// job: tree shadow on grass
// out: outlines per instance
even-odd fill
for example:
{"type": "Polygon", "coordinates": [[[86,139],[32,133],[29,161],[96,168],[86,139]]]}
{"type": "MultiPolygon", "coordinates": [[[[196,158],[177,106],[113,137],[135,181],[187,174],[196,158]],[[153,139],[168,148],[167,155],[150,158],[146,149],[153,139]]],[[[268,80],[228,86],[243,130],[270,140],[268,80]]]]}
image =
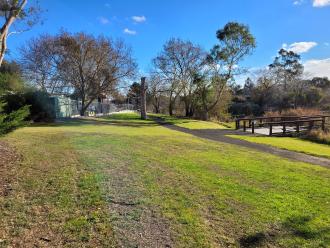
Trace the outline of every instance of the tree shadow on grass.
{"type": "MultiPolygon", "coordinates": [[[[314,229],[309,225],[313,218],[309,216],[295,216],[289,218],[282,223],[281,223],[280,227],[270,229],[264,232],[259,232],[240,238],[239,241],[240,247],[259,247],[264,246],[267,244],[276,244],[278,239],[285,238],[300,238],[304,240],[314,240],[318,239],[322,240],[325,237],[330,234],[330,227],[318,229],[314,229]]],[[[326,247],[326,244],[323,245],[326,247]]]]}
{"type": "Polygon", "coordinates": [[[106,118],[78,118],[72,119],[69,118],[65,119],[60,119],[53,123],[35,123],[31,125],[34,127],[72,127],[84,126],[93,125],[105,125],[114,126],[133,127],[137,128],[159,126],[159,124],[151,120],[141,120],[136,118],[136,119],[130,118],[132,119],[106,118]]]}

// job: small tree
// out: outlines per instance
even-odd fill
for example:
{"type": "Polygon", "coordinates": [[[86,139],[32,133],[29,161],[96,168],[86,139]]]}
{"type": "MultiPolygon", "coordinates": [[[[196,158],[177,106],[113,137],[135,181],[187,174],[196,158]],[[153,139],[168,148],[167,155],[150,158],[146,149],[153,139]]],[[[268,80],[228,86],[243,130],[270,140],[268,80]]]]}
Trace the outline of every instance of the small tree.
{"type": "Polygon", "coordinates": [[[202,69],[202,63],[206,55],[200,47],[189,41],[185,41],[178,39],[171,39],[165,43],[163,50],[153,61],[155,72],[162,80],[168,84],[169,102],[169,113],[172,115],[175,102],[179,96],[185,105],[186,116],[192,116],[194,111],[194,92],[195,88],[194,81],[194,75],[202,69]]]}
{"type": "Polygon", "coordinates": [[[134,82],[130,87],[128,92],[127,95],[127,96],[129,103],[134,105],[134,109],[136,109],[140,108],[140,104],[141,102],[140,98],[141,94],[141,84],[134,82]]]}
{"type": "Polygon", "coordinates": [[[0,97],[5,94],[9,92],[19,91],[20,90],[24,88],[24,83],[21,77],[21,72],[19,67],[17,63],[13,62],[7,62],[5,60],[0,68],[0,97]]]}
{"type": "Polygon", "coordinates": [[[149,101],[152,105],[155,113],[160,113],[162,105],[163,99],[166,98],[167,88],[167,86],[159,75],[151,75],[148,86],[148,103],[149,101]]]}

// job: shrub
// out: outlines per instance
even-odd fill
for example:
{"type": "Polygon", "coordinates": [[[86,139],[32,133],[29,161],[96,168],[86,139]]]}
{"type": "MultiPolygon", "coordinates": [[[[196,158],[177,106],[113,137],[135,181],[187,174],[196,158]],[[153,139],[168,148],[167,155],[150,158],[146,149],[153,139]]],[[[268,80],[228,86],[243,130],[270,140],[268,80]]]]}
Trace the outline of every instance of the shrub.
{"type": "Polygon", "coordinates": [[[330,132],[325,132],[321,130],[313,130],[309,132],[304,138],[318,143],[329,144],[330,146],[330,132]]]}
{"type": "Polygon", "coordinates": [[[49,97],[47,93],[41,91],[35,90],[29,90],[25,92],[7,94],[2,97],[3,101],[7,103],[6,107],[4,109],[7,114],[11,112],[11,111],[15,111],[27,105],[31,106],[30,107],[30,113],[27,119],[37,122],[48,122],[53,121],[55,113],[54,112],[53,106],[49,97]]]}
{"type": "Polygon", "coordinates": [[[0,135],[2,135],[11,131],[15,129],[23,126],[27,124],[26,118],[30,115],[29,106],[26,105],[15,111],[13,111],[8,114],[4,113],[4,108],[6,104],[2,102],[0,102],[0,135]]]}
{"type": "Polygon", "coordinates": [[[258,116],[262,114],[262,110],[259,105],[249,102],[236,102],[238,103],[234,103],[230,106],[229,111],[233,116],[249,116],[251,115],[258,116]]]}
{"type": "Polygon", "coordinates": [[[322,111],[318,110],[320,109],[306,108],[297,108],[295,109],[288,109],[280,112],[278,111],[271,111],[265,112],[264,116],[266,117],[275,116],[309,116],[322,115],[322,111]]]}

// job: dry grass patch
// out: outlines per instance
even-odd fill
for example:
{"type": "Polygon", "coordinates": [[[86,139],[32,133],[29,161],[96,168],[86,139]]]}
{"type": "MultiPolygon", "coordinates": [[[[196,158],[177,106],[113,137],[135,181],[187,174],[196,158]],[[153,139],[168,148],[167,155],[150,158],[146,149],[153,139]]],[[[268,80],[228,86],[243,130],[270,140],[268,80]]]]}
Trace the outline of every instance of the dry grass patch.
{"type": "Polygon", "coordinates": [[[14,176],[10,173],[14,164],[18,161],[20,157],[15,151],[16,150],[11,147],[10,147],[8,143],[0,141],[0,197],[4,197],[9,195],[12,189],[11,185],[14,179],[14,176]]]}

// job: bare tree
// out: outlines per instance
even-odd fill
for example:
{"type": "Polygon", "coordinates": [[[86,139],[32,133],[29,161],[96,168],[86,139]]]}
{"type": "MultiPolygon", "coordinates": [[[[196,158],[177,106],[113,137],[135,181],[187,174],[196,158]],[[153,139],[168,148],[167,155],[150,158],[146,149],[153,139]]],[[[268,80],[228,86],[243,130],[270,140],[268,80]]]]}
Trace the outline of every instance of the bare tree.
{"type": "Polygon", "coordinates": [[[37,22],[38,18],[39,9],[37,5],[32,6],[27,9],[25,9],[27,2],[27,0],[0,0],[0,16],[2,17],[3,21],[2,25],[0,29],[0,67],[2,63],[7,49],[7,38],[9,35],[22,32],[26,30],[37,22]],[[13,25],[16,20],[21,20],[19,21],[25,20],[26,28],[18,28],[17,30],[10,32],[10,29],[13,25]]]}
{"type": "Polygon", "coordinates": [[[73,35],[66,33],[61,33],[57,39],[57,44],[60,48],[58,51],[60,57],[57,70],[61,78],[67,85],[71,85],[82,102],[81,115],[83,116],[86,110],[92,102],[96,99],[114,91],[119,82],[135,75],[136,65],[131,55],[131,50],[121,41],[116,41],[100,36],[96,38],[90,35],[83,33],[78,33],[73,35]]]}
{"type": "Polygon", "coordinates": [[[122,41],[114,41],[103,36],[96,37],[83,33],[72,34],[64,32],[54,36],[43,35],[36,39],[32,39],[26,46],[21,49],[21,64],[26,76],[29,80],[40,88],[49,93],[69,93],[75,95],[82,103],[80,114],[83,116],[87,109],[94,100],[101,98],[114,92],[118,84],[134,75],[136,70],[136,64],[131,55],[131,49],[126,46],[122,41]]]}
{"type": "Polygon", "coordinates": [[[200,47],[188,41],[183,41],[179,39],[171,39],[164,45],[163,50],[153,61],[156,71],[169,85],[168,89],[170,101],[169,106],[169,113],[173,114],[173,109],[176,99],[180,96],[185,104],[186,116],[192,116],[194,109],[194,100],[193,96],[194,90],[194,76],[202,67],[202,63],[206,55],[200,47]]]}
{"type": "Polygon", "coordinates": [[[165,83],[159,75],[153,75],[153,73],[150,77],[148,85],[148,89],[149,103],[150,101],[152,105],[155,113],[160,113],[161,109],[162,101],[163,98],[165,98],[165,95],[168,91],[165,83]]]}
{"type": "Polygon", "coordinates": [[[58,47],[56,45],[56,37],[48,35],[41,35],[40,37],[31,39],[27,44],[20,49],[21,55],[20,65],[24,72],[24,76],[27,80],[35,85],[44,91],[51,94],[56,93],[64,93],[65,86],[59,77],[57,71],[57,67],[59,63],[58,47]]]}

